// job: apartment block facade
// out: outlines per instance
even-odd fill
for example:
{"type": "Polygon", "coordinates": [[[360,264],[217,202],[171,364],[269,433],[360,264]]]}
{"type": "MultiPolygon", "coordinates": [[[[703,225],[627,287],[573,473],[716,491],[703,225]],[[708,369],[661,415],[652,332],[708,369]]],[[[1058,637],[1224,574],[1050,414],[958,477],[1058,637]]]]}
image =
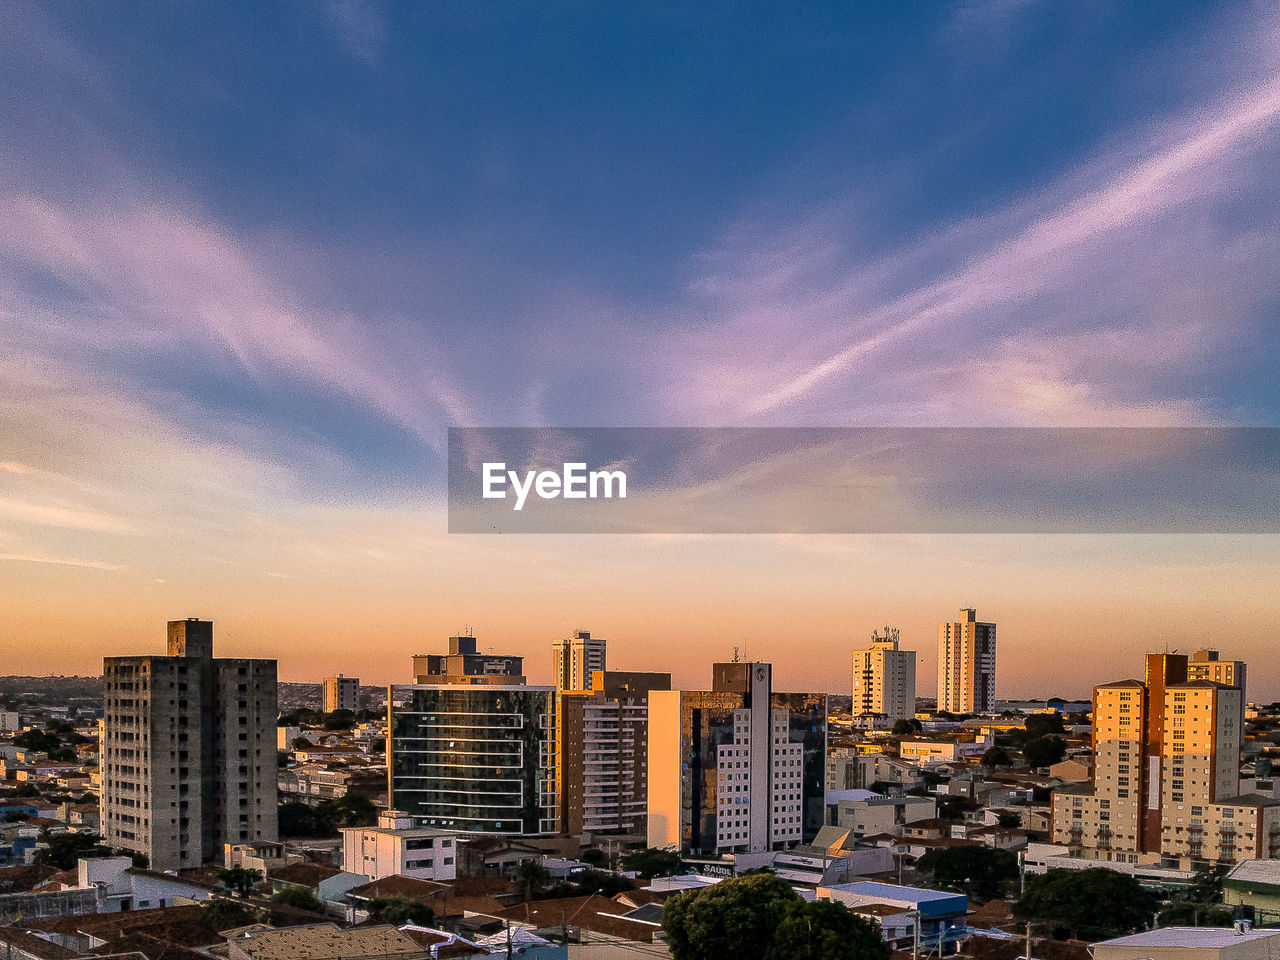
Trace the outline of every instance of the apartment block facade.
{"type": "Polygon", "coordinates": [[[882,717],[892,721],[912,718],[915,714],[916,682],[916,652],[900,649],[898,631],[894,628],[886,628],[884,635],[873,633],[869,648],[854,651],[852,677],[852,712],[855,717],[882,717]]]}
{"type": "Polygon", "coordinates": [[[521,684],[525,682],[522,657],[504,654],[480,653],[475,636],[450,636],[448,653],[414,655],[413,660],[413,675],[415,684],[521,684]]]}
{"type": "Polygon", "coordinates": [[[461,681],[436,684],[393,685],[389,686],[388,789],[390,807],[413,819],[414,824],[453,832],[522,835],[556,833],[559,825],[555,788],[556,691],[551,687],[495,683],[491,675],[477,683],[461,681]]]}
{"type": "Polygon", "coordinates": [[[190,618],[168,623],[168,655],[104,658],[104,713],[101,753],[102,790],[101,813],[103,839],[110,845],[146,855],[151,869],[159,871],[195,867],[222,860],[224,844],[277,840],[276,661],[263,659],[218,659],[213,657],[213,624],[190,618]]]}
{"type": "Polygon", "coordinates": [[[1238,687],[1203,679],[1191,679],[1188,656],[1174,654],[1148,654],[1144,681],[1127,680],[1095,687],[1093,733],[1094,762],[1091,782],[1055,790],[1052,807],[1053,842],[1069,847],[1074,856],[1139,864],[1163,863],[1185,867],[1195,861],[1233,861],[1280,856],[1280,802],[1255,794],[1241,795],[1239,774],[1243,691],[1238,687]]]}
{"type": "Polygon", "coordinates": [[[824,822],[827,695],[773,693],[770,663],[715,663],[711,691],[651,691],[649,703],[648,798],[648,844],[699,854],[719,854],[782,849],[812,840],[824,822]]]}
{"type": "Polygon", "coordinates": [[[977,621],[975,608],[964,608],[958,620],[939,624],[938,646],[937,709],[957,714],[989,713],[995,710],[996,660],[996,624],[977,621]]]}
{"type": "Polygon", "coordinates": [[[558,691],[576,691],[591,689],[593,675],[597,672],[606,670],[606,642],[603,638],[593,637],[586,631],[576,631],[569,637],[553,641],[553,678],[558,691]]]}
{"type": "Polygon", "coordinates": [[[556,777],[561,831],[570,836],[601,833],[643,832],[646,828],[649,694],[654,690],[670,690],[671,674],[610,671],[595,671],[588,691],[561,691],[556,715],[556,777]]]}
{"type": "Polygon", "coordinates": [[[338,676],[325,678],[322,683],[322,712],[329,713],[341,709],[355,711],[358,707],[359,679],[338,674],[338,676]]]}

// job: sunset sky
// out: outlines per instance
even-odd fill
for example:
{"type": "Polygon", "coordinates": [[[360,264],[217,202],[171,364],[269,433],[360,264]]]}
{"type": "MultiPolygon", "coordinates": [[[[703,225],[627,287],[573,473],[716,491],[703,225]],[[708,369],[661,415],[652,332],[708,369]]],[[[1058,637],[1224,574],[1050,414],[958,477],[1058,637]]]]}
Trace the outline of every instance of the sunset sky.
{"type": "Polygon", "coordinates": [[[1280,536],[467,536],[445,532],[445,440],[448,426],[1278,425],[1280,394],[1280,18],[1273,3],[956,2],[947,4],[513,3],[287,0],[249,5],[62,3],[0,5],[0,673],[98,673],[102,656],[162,651],[166,619],[209,617],[221,654],[278,657],[282,679],[313,680],[340,670],[369,682],[408,681],[410,657],[471,626],[483,648],[526,655],[532,681],[550,680],[550,640],[580,627],[611,640],[611,667],[670,671],[683,686],[708,685],[712,659],[772,659],[778,686],[848,693],[850,648],[887,623],[920,652],[920,694],[932,695],[938,622],[968,605],[998,624],[998,696],[1084,695],[1094,683],[1140,674],[1143,651],[1213,646],[1250,661],[1250,698],[1280,698],[1280,536]]]}

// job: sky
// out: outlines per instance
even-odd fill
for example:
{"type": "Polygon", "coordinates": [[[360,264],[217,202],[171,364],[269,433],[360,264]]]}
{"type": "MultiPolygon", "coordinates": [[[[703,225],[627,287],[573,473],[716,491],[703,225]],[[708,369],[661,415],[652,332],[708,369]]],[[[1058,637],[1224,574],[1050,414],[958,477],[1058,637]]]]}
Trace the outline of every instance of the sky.
{"type": "Polygon", "coordinates": [[[445,532],[445,443],[448,426],[1277,426],[1280,396],[1280,17],[1271,3],[959,2],[942,4],[502,3],[274,0],[255,4],[84,4],[71,1],[0,6],[0,673],[96,673],[102,656],[162,651],[166,619],[213,618],[220,653],[278,657],[282,679],[313,680],[340,670],[371,682],[407,681],[410,659],[470,627],[485,648],[526,655],[532,681],[550,679],[550,639],[583,628],[612,640],[611,667],[670,671],[681,686],[707,685],[713,659],[773,659],[781,687],[848,692],[849,650],[887,623],[920,652],[920,693],[932,692],[937,624],[967,605],[998,624],[999,696],[1084,695],[1093,684],[1138,674],[1143,651],[1213,646],[1253,661],[1251,695],[1280,698],[1280,674],[1266,666],[1280,621],[1280,544],[1275,536],[668,536],[466,536],[445,532]]]}

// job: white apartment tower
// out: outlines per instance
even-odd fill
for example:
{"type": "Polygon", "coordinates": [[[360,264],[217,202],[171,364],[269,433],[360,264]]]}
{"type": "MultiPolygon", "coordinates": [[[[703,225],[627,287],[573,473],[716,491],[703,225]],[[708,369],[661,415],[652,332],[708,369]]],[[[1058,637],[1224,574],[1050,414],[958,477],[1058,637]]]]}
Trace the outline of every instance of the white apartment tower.
{"type": "Polygon", "coordinates": [[[937,710],[958,714],[989,713],[995,710],[996,649],[996,624],[977,621],[975,608],[964,608],[958,620],[939,624],[937,694],[937,710]]]}
{"type": "Polygon", "coordinates": [[[215,659],[212,654],[212,622],[190,619],[168,622],[168,655],[104,658],[104,713],[101,758],[102,781],[101,820],[103,837],[108,845],[147,855],[150,869],[159,871],[198,867],[222,859],[224,844],[277,840],[276,661],[261,659],[215,659]]]}
{"type": "Polygon", "coordinates": [[[553,666],[556,689],[560,691],[579,691],[592,689],[593,673],[606,670],[606,641],[602,638],[591,636],[590,632],[578,630],[569,637],[553,641],[553,666]]]}
{"type": "Polygon", "coordinates": [[[852,677],[852,712],[855,717],[885,717],[893,721],[912,718],[915,714],[916,652],[899,649],[899,632],[897,628],[885,627],[884,634],[873,632],[869,648],[854,651],[852,677]]]}

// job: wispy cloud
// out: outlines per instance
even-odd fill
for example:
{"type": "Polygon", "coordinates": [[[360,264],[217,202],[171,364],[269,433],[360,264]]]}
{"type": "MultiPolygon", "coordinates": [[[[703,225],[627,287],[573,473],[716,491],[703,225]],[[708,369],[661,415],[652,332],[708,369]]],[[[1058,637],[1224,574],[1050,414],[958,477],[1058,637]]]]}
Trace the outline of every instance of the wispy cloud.
{"type": "Polygon", "coordinates": [[[320,0],[323,14],[331,29],[347,53],[356,59],[372,66],[379,60],[388,37],[388,26],[382,5],[375,0],[320,0]]]}

